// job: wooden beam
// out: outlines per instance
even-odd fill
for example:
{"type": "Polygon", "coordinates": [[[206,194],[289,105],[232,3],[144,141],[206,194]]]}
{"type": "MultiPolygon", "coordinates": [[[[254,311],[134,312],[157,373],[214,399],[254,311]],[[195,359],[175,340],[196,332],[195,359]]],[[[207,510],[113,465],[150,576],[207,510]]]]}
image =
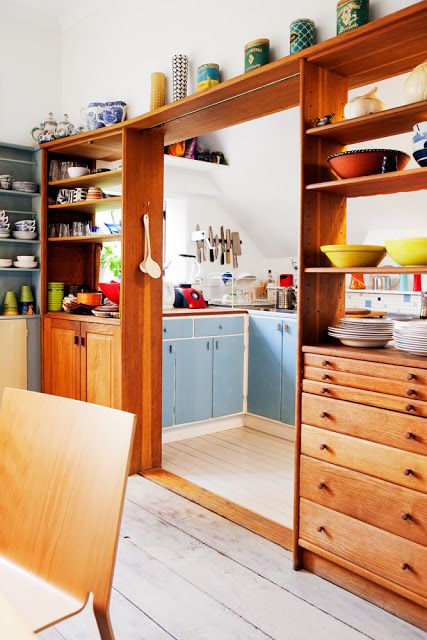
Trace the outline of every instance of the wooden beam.
{"type": "Polygon", "coordinates": [[[138,418],[134,449],[131,462],[131,473],[160,466],[161,462],[162,330],[162,279],[152,279],[140,271],[139,264],[144,254],[143,214],[148,211],[150,218],[150,230],[152,257],[158,264],[163,265],[163,191],[164,145],[162,132],[158,129],[143,131],[128,129],[123,132],[123,215],[122,234],[123,239],[122,290],[122,371],[123,409],[135,413],[138,418]]]}

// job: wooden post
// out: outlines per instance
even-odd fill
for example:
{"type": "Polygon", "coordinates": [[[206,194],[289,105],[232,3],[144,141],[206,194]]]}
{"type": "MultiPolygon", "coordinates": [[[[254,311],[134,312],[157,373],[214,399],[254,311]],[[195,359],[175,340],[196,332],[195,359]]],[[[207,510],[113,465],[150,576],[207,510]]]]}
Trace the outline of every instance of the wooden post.
{"type": "Polygon", "coordinates": [[[138,418],[131,464],[131,473],[159,467],[161,463],[162,343],[162,279],[153,279],[140,271],[139,264],[144,254],[143,214],[148,212],[150,217],[150,230],[152,258],[162,266],[163,260],[163,198],[164,136],[160,128],[143,131],[128,129],[123,130],[123,172],[122,295],[121,305],[122,311],[122,409],[136,414],[138,418]]]}

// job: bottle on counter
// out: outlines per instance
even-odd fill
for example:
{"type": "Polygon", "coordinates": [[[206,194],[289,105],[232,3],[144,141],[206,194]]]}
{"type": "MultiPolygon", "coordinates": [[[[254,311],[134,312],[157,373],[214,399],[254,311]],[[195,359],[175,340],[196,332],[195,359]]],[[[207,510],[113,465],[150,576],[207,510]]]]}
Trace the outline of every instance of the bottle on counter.
{"type": "Polygon", "coordinates": [[[273,279],[272,270],[270,269],[268,270],[267,279],[267,283],[273,283],[273,279]]]}

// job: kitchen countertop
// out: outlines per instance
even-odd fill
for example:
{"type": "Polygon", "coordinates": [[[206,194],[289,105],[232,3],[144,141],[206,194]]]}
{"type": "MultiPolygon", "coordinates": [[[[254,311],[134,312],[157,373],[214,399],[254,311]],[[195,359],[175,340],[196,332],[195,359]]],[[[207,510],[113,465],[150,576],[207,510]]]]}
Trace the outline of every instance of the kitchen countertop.
{"type": "Polygon", "coordinates": [[[173,317],[201,315],[208,315],[242,314],[246,314],[247,310],[235,308],[211,307],[207,308],[201,309],[175,308],[173,309],[163,309],[163,317],[173,317]]]}

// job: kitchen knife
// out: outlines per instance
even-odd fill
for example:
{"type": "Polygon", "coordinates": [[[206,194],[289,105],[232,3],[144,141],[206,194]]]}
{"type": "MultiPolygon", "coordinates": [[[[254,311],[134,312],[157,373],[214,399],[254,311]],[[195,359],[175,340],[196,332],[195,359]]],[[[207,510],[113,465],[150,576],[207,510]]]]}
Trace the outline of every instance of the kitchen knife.
{"type": "MultiPolygon", "coordinates": [[[[196,242],[197,252],[197,262],[201,264],[202,258],[201,242],[198,239],[196,242]]],[[[198,223],[196,226],[196,232],[199,231],[200,231],[200,226],[198,223]]]]}
{"type": "Polygon", "coordinates": [[[230,229],[226,229],[226,263],[229,264],[231,263],[231,233],[230,229]]]}
{"type": "Polygon", "coordinates": [[[219,238],[218,234],[216,234],[214,240],[214,248],[215,260],[217,260],[219,252],[219,238]]]}
{"type": "Polygon", "coordinates": [[[214,240],[212,228],[213,227],[209,226],[208,231],[209,246],[209,250],[210,262],[214,262],[214,240]]]}
{"type": "Polygon", "coordinates": [[[238,266],[238,255],[242,255],[241,244],[240,237],[238,232],[232,232],[231,237],[232,242],[233,258],[233,265],[236,269],[238,266]]]}
{"type": "Polygon", "coordinates": [[[220,233],[221,253],[221,260],[220,258],[221,265],[224,265],[225,259],[224,260],[225,254],[225,243],[224,228],[222,225],[220,228],[220,233]]]}

